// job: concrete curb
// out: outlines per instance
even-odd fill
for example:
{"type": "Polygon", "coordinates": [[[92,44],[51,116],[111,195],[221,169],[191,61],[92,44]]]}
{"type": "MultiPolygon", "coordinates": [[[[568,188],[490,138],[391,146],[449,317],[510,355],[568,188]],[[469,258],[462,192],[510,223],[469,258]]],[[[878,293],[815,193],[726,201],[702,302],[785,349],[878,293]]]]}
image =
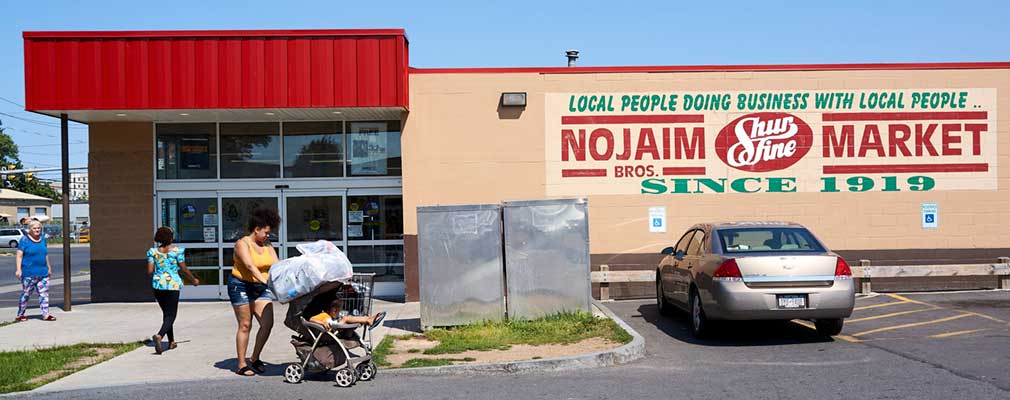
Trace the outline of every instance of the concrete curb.
{"type": "Polygon", "coordinates": [[[455,365],[435,367],[410,368],[381,370],[379,375],[437,375],[514,374],[536,372],[566,371],[602,367],[628,363],[644,357],[645,353],[645,339],[625,322],[595,299],[592,303],[633,337],[632,341],[620,347],[605,351],[573,356],[544,359],[483,364],[455,365]]]}

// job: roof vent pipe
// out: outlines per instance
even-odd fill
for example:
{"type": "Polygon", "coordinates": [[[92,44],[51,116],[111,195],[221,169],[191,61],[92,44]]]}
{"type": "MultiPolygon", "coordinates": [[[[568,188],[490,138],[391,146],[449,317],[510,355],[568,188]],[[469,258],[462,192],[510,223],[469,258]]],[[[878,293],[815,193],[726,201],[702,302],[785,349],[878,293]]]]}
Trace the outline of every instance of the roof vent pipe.
{"type": "Polygon", "coordinates": [[[568,60],[568,67],[575,67],[576,65],[576,61],[579,57],[579,51],[572,49],[566,51],[566,55],[568,60]]]}

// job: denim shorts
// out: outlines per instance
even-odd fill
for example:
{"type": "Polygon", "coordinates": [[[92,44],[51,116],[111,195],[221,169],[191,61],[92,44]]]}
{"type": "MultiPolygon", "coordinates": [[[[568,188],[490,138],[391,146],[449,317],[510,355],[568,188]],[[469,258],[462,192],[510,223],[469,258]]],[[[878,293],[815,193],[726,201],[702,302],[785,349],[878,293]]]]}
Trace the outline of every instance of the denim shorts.
{"type": "Polygon", "coordinates": [[[261,283],[247,282],[233,276],[230,276],[227,284],[230,301],[233,306],[238,306],[250,304],[250,298],[253,301],[272,301],[276,299],[274,295],[266,284],[261,283]]]}

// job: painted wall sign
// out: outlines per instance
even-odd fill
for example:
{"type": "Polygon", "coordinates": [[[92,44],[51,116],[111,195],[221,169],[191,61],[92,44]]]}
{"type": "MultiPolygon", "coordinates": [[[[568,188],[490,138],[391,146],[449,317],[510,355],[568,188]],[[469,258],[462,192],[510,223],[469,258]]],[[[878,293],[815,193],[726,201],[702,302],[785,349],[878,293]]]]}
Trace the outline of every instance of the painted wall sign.
{"type": "Polygon", "coordinates": [[[546,164],[548,196],[622,194],[706,194],[711,193],[921,191],[950,190],[997,190],[997,141],[996,88],[947,89],[776,91],[570,94],[546,93],[546,164]]]}

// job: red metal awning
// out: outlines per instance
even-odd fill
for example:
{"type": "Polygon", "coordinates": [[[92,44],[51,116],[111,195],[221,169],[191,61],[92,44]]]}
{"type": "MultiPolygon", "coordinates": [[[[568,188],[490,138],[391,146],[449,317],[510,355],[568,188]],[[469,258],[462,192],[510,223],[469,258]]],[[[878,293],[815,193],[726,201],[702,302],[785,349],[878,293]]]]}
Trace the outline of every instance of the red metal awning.
{"type": "MultiPolygon", "coordinates": [[[[109,32],[27,32],[23,33],[25,54],[26,109],[56,116],[61,112],[86,111],[252,109],[330,108],[339,109],[368,107],[408,109],[408,44],[403,29],[373,29],[364,30],[153,31],[109,32]]],[[[109,113],[77,113],[103,119],[109,113]]]]}

